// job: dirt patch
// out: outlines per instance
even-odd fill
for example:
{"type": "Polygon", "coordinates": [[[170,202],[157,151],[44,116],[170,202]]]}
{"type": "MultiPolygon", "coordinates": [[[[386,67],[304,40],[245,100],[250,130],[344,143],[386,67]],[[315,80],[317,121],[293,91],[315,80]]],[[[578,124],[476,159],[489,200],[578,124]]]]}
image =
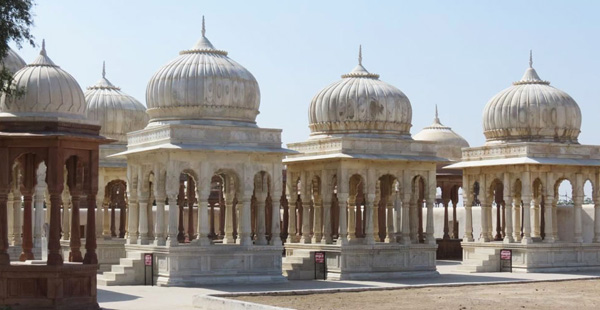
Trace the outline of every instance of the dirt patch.
{"type": "Polygon", "coordinates": [[[479,309],[492,309],[496,310],[507,309],[561,309],[573,309],[577,310],[590,309],[600,309],[600,280],[576,280],[578,281],[540,282],[516,284],[481,285],[451,287],[412,288],[395,290],[337,293],[287,296],[241,296],[234,299],[269,305],[305,310],[320,309],[320,310],[331,309],[353,310],[374,309],[388,310],[395,309],[451,309],[456,310],[479,309]]]}

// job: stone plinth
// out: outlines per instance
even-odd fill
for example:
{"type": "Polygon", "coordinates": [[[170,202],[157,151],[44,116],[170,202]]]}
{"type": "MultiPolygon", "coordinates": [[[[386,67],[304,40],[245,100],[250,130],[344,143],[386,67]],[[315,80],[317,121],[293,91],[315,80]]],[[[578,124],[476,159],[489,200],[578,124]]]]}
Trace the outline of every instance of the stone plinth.
{"type": "Polygon", "coordinates": [[[499,255],[500,249],[511,249],[513,254],[512,262],[513,272],[566,272],[590,270],[596,270],[600,269],[600,244],[596,243],[574,243],[566,242],[522,244],[517,243],[505,244],[498,242],[462,242],[464,262],[462,267],[467,266],[474,266],[478,261],[481,266],[486,265],[486,271],[500,271],[500,266],[499,255]],[[487,255],[481,255],[484,251],[487,255]]]}
{"type": "MultiPolygon", "coordinates": [[[[125,247],[126,239],[120,239],[116,238],[114,239],[97,239],[97,247],[96,251],[98,258],[98,272],[102,272],[110,270],[112,265],[116,265],[120,263],[120,258],[126,257],[125,247]]],[[[69,241],[61,240],[61,244],[62,252],[63,257],[68,258],[70,250],[69,241]]],[[[85,255],[85,248],[81,248],[82,255],[85,255]]],[[[82,243],[85,243],[84,239],[82,239],[82,243]]]]}
{"type": "MultiPolygon", "coordinates": [[[[379,243],[371,245],[340,245],[288,243],[285,245],[286,251],[286,261],[296,260],[292,257],[304,258],[303,263],[307,269],[314,270],[314,260],[311,252],[320,251],[326,251],[327,275],[327,280],[363,280],[401,278],[419,276],[437,276],[435,261],[436,257],[436,245],[423,244],[403,245],[396,243],[379,243]]],[[[284,271],[288,272],[297,267],[292,264],[284,264],[284,271]]]]}
{"type": "Polygon", "coordinates": [[[198,246],[194,244],[188,244],[175,247],[126,245],[127,252],[154,253],[154,283],[159,286],[185,286],[190,287],[217,284],[248,283],[270,283],[285,282],[286,280],[281,273],[281,254],[283,250],[283,246],[252,246],[226,245],[198,246]]]}
{"type": "Polygon", "coordinates": [[[77,263],[66,263],[62,266],[52,266],[29,264],[15,264],[8,266],[0,266],[0,305],[7,306],[13,310],[43,310],[47,309],[74,310],[100,309],[97,303],[96,276],[97,265],[85,265],[77,263]]]}

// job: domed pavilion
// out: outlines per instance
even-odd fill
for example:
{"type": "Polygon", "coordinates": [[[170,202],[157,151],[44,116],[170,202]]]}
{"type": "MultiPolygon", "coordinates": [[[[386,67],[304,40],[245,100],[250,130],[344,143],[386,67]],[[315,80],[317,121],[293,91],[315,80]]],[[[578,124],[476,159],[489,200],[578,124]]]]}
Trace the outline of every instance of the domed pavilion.
{"type": "MultiPolygon", "coordinates": [[[[125,158],[117,158],[109,156],[127,150],[127,133],[143,129],[147,124],[149,119],[145,107],[138,100],[122,91],[119,87],[112,84],[106,77],[105,65],[103,62],[102,77],[95,84],[87,88],[84,94],[87,104],[87,118],[98,122],[101,126],[100,134],[116,142],[100,146],[98,191],[97,200],[97,221],[96,234],[98,238],[98,250],[100,254],[100,270],[105,271],[110,269],[110,264],[115,264],[119,262],[119,258],[125,256],[126,210],[127,164],[125,158]]],[[[68,234],[68,228],[64,234],[68,234]]]]}
{"type": "Polygon", "coordinates": [[[290,279],[312,279],[312,251],[326,252],[327,279],[357,279],[386,278],[416,274],[435,274],[436,241],[433,234],[433,207],[436,189],[436,164],[445,160],[437,157],[435,143],[413,140],[410,134],[412,110],[408,97],[397,88],[379,79],[379,75],[369,72],[362,64],[362,52],[360,49],[358,65],[349,73],[342,75],[342,79],[324,88],[315,95],[309,107],[309,125],[311,135],[307,142],[287,144],[289,148],[299,153],[288,155],[284,162],[287,166],[287,187],[289,211],[284,272],[290,279]],[[424,204],[427,210],[425,229],[423,225],[424,204]]]}
{"type": "Polygon", "coordinates": [[[462,245],[464,252],[463,271],[498,271],[501,249],[512,250],[512,268],[520,271],[533,272],[537,271],[576,270],[600,267],[600,197],[596,189],[600,181],[600,147],[593,145],[579,145],[578,140],[582,118],[581,110],[573,98],[540,78],[535,69],[530,55],[529,67],[521,79],[496,95],[485,106],[483,116],[483,126],[486,142],[484,146],[463,149],[461,162],[451,165],[446,168],[463,170],[463,198],[466,211],[466,227],[462,245]],[[593,233],[583,234],[583,216],[584,184],[587,180],[591,182],[593,189],[592,198],[594,203],[593,220],[593,233]],[[559,199],[558,189],[561,182],[567,180],[572,184],[573,208],[556,207],[559,199]],[[480,210],[480,218],[473,219],[473,209],[480,210]],[[473,222],[480,223],[480,227],[474,227],[473,222]]]}
{"type": "Polygon", "coordinates": [[[442,169],[446,166],[455,162],[460,161],[462,153],[461,149],[465,147],[469,147],[469,143],[461,136],[454,131],[449,127],[442,124],[439,118],[437,105],[436,104],[434,121],[430,126],[423,128],[420,132],[413,136],[415,140],[436,142],[437,148],[437,155],[449,161],[437,164],[436,179],[437,187],[441,189],[441,200],[436,201],[444,206],[444,223],[442,240],[438,240],[438,259],[460,259],[462,256],[462,250],[460,246],[459,233],[459,225],[457,215],[457,208],[459,201],[459,190],[462,186],[462,171],[459,169],[442,169]],[[448,210],[450,202],[452,205],[452,225],[450,225],[448,210]]]}
{"type": "Polygon", "coordinates": [[[69,309],[97,309],[96,294],[96,275],[98,260],[96,252],[95,217],[98,170],[99,145],[111,141],[99,135],[100,127],[97,123],[86,119],[86,105],[83,92],[76,80],[48,57],[44,42],[40,54],[32,63],[18,70],[13,76],[13,85],[23,93],[17,94],[2,94],[0,101],[0,171],[4,172],[0,177],[0,272],[8,295],[0,293],[0,304],[10,307],[69,309]],[[43,220],[44,204],[49,218],[49,226],[46,233],[48,244],[47,260],[43,261],[33,253],[34,239],[40,241],[43,220]],[[68,210],[69,204],[71,212],[65,212],[72,229],[65,253],[68,262],[64,262],[61,247],[61,209],[68,210]],[[18,262],[11,262],[8,251],[9,241],[14,245],[20,244],[22,249],[18,262]],[[80,206],[87,206],[86,230],[84,236],[80,235],[80,206]],[[81,238],[85,237],[85,250],[81,249],[81,238]]]}
{"type": "Polygon", "coordinates": [[[129,207],[126,252],[132,263],[121,266],[99,278],[99,283],[112,284],[143,284],[142,253],[154,253],[156,284],[168,286],[190,286],[206,284],[240,282],[269,282],[286,281],[281,272],[280,204],[279,200],[282,190],[282,158],[288,151],[281,146],[281,130],[259,128],[256,123],[260,101],[259,85],[251,72],[230,58],[227,52],[216,48],[206,36],[203,19],[201,39],[189,49],[181,51],[177,57],[159,69],[148,83],[146,96],[147,110],[150,120],[144,129],[127,134],[127,150],[113,156],[127,156],[127,186],[129,207]],[[184,210],[187,206],[187,234],[184,230],[184,210]]]}

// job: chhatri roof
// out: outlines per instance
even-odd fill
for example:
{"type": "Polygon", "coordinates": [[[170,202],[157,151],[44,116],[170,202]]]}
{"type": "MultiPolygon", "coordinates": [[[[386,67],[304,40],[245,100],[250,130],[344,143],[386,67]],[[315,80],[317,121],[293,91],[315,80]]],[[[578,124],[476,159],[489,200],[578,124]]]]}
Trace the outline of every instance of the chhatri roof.
{"type": "Polygon", "coordinates": [[[442,124],[439,118],[437,105],[436,104],[435,113],[435,117],[433,122],[430,126],[426,127],[414,136],[412,139],[426,141],[432,141],[438,143],[438,156],[450,159],[450,160],[457,161],[461,159],[461,148],[469,146],[468,142],[449,127],[442,124]]]}
{"type": "Polygon", "coordinates": [[[527,68],[522,78],[497,94],[488,102],[484,109],[483,116],[483,128],[487,143],[499,143],[511,141],[540,142],[578,143],[577,139],[580,132],[582,118],[580,109],[574,99],[566,93],[554,87],[550,86],[550,82],[541,79],[533,67],[533,60],[530,52],[529,68],[527,68]]]}
{"type": "Polygon", "coordinates": [[[147,105],[151,123],[180,122],[204,124],[217,122],[221,125],[232,125],[255,126],[256,117],[259,113],[260,93],[258,83],[252,74],[245,68],[227,56],[227,52],[216,49],[206,36],[205,24],[203,16],[202,27],[202,37],[191,49],[181,51],[180,55],[159,69],[153,76],[148,83],[146,94],[147,105]]]}
{"type": "Polygon", "coordinates": [[[331,84],[322,89],[313,97],[309,109],[309,126],[313,137],[344,135],[367,136],[384,136],[396,138],[410,138],[410,131],[412,116],[412,110],[410,102],[406,95],[396,87],[380,80],[378,74],[371,73],[362,65],[362,48],[359,48],[358,64],[350,73],[342,75],[342,79],[331,84]]]}
{"type": "Polygon", "coordinates": [[[87,115],[89,119],[97,120],[102,127],[100,133],[101,135],[120,141],[118,142],[127,143],[126,133],[142,129],[148,124],[148,117],[145,106],[141,104],[138,100],[122,91],[119,87],[114,86],[106,77],[105,65],[103,62],[102,75],[101,79],[92,86],[88,87],[85,93],[85,98],[88,106],[87,115]]]}

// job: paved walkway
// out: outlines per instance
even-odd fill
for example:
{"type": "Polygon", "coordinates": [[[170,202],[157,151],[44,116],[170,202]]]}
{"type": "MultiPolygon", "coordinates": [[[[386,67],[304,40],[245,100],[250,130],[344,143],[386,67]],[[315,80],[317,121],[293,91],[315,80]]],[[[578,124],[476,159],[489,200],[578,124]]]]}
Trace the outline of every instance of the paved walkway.
{"type": "Polygon", "coordinates": [[[577,279],[600,278],[600,271],[564,273],[483,273],[469,274],[461,273],[454,271],[459,262],[443,261],[438,261],[438,267],[439,277],[427,278],[411,278],[381,281],[291,281],[279,284],[247,285],[218,285],[201,288],[170,288],[143,286],[98,286],[98,301],[102,309],[178,310],[192,310],[192,296],[199,294],[219,294],[255,292],[309,291],[352,290],[361,290],[412,287],[440,285],[454,285],[535,281],[572,280],[577,279]]]}

